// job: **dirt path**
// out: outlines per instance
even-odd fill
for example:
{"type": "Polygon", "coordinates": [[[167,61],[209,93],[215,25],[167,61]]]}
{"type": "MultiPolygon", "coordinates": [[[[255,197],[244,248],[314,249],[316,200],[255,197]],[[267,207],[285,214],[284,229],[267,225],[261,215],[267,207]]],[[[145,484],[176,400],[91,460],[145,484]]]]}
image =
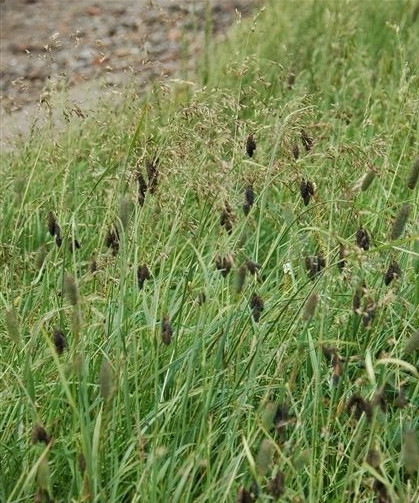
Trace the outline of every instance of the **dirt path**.
{"type": "MultiPolygon", "coordinates": [[[[71,99],[82,105],[85,100],[91,102],[97,92],[99,83],[109,89],[115,90],[129,80],[136,79],[139,88],[152,78],[162,75],[169,75],[179,69],[181,62],[192,62],[202,47],[205,21],[205,0],[97,0],[0,0],[1,18],[0,51],[0,94],[1,132],[0,145],[3,149],[18,132],[24,134],[37,111],[41,96],[50,89],[57,89],[61,86],[69,86],[71,99]]],[[[235,16],[248,13],[253,0],[208,0],[211,7],[214,33],[222,34],[234,21],[235,16]]]]}

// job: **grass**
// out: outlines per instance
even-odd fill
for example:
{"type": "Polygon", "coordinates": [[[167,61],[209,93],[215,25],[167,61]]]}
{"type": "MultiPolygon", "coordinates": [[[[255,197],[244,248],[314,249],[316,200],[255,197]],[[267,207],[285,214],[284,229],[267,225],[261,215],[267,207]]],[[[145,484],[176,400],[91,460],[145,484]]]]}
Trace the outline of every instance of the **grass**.
{"type": "Polygon", "coordinates": [[[215,44],[208,35],[203,66],[186,80],[156,85],[144,97],[128,89],[123,100],[103,103],[85,117],[68,115],[65,131],[57,133],[53,122],[33,134],[15,153],[2,156],[1,278],[0,371],[1,410],[0,415],[1,501],[113,502],[245,502],[254,501],[329,502],[418,501],[418,331],[419,275],[418,191],[414,171],[419,139],[417,53],[419,45],[418,6],[412,1],[386,1],[381,7],[374,0],[281,2],[273,0],[252,19],[240,22],[223,44],[215,44]],[[242,211],[247,187],[252,187],[255,202],[246,216],[242,211]],[[245,151],[248,135],[253,133],[257,148],[251,158],[245,151]],[[60,247],[48,230],[49,211],[57,220],[49,228],[63,239],[60,247]],[[261,265],[259,270],[245,273],[248,260],[261,265]],[[144,284],[139,289],[137,271],[145,264],[141,274],[144,284]]]}

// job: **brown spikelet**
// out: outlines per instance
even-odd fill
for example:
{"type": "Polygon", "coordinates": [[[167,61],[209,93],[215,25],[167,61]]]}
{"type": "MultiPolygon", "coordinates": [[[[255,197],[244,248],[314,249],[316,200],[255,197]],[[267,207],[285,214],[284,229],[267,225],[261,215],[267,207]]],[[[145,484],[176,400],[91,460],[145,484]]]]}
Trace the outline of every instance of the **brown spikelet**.
{"type": "Polygon", "coordinates": [[[14,308],[6,310],[5,314],[5,318],[6,330],[9,337],[16,345],[20,341],[20,337],[18,320],[14,308]]]}
{"type": "Polygon", "coordinates": [[[57,247],[61,247],[63,240],[61,236],[60,231],[58,230],[55,237],[55,240],[57,247]]]}
{"type": "Polygon", "coordinates": [[[293,87],[295,83],[295,80],[296,76],[294,72],[290,72],[287,79],[287,86],[290,91],[293,87]]]}
{"type": "Polygon", "coordinates": [[[405,348],[404,350],[405,354],[409,355],[410,354],[419,351],[419,330],[418,328],[406,342],[405,348]]]}
{"type": "Polygon", "coordinates": [[[347,403],[347,409],[349,413],[354,412],[354,416],[358,421],[364,412],[368,421],[371,421],[373,411],[370,403],[362,398],[358,393],[354,393],[350,398],[347,403]]]}
{"type": "Polygon", "coordinates": [[[56,351],[60,356],[66,348],[67,346],[67,341],[65,336],[62,330],[58,328],[57,327],[54,331],[53,336],[53,340],[56,350],[56,351]]]}
{"type": "Polygon", "coordinates": [[[390,235],[390,240],[395,240],[399,238],[403,233],[409,216],[410,210],[410,204],[404,204],[396,216],[395,220],[394,220],[390,235]]]}
{"type": "Polygon", "coordinates": [[[419,155],[414,161],[410,172],[409,175],[407,183],[407,187],[412,190],[414,189],[418,181],[419,177],[419,155]]]}
{"type": "Polygon", "coordinates": [[[255,293],[253,293],[249,303],[252,313],[253,318],[256,323],[259,322],[262,313],[264,309],[264,303],[261,297],[255,293]]]}
{"type": "Polygon", "coordinates": [[[254,203],[254,194],[253,187],[250,185],[246,187],[245,192],[245,196],[243,206],[243,211],[246,217],[249,214],[252,207],[254,203]]]}
{"type": "Polygon", "coordinates": [[[81,247],[79,241],[76,239],[71,239],[69,243],[69,247],[70,253],[74,253],[75,251],[81,247]]]}
{"type": "Polygon", "coordinates": [[[119,249],[119,235],[117,229],[112,226],[108,231],[105,237],[105,245],[109,248],[111,248],[113,256],[117,256],[119,249]]]}
{"type": "Polygon", "coordinates": [[[362,281],[358,286],[356,290],[355,291],[352,301],[352,308],[354,313],[356,314],[360,314],[361,302],[366,290],[366,285],[364,281],[362,281]]]}
{"type": "Polygon", "coordinates": [[[394,279],[400,277],[401,273],[401,270],[399,265],[396,261],[392,261],[389,266],[384,276],[384,282],[387,287],[393,280],[394,279]]]}
{"type": "Polygon", "coordinates": [[[315,191],[315,187],[313,182],[302,179],[301,183],[300,184],[300,192],[302,199],[303,197],[304,205],[307,206],[308,205],[310,200],[312,196],[314,196],[315,191]]]}
{"type": "Polygon", "coordinates": [[[55,236],[56,235],[57,227],[59,230],[59,226],[58,224],[55,216],[53,212],[50,211],[48,214],[48,230],[51,236],[55,236]]]}
{"type": "Polygon", "coordinates": [[[296,143],[294,143],[292,149],[293,158],[296,160],[298,160],[300,154],[298,144],[296,143]]]}
{"type": "Polygon", "coordinates": [[[162,341],[165,345],[169,345],[171,343],[173,335],[173,330],[170,322],[168,317],[164,315],[164,317],[161,324],[161,335],[162,341]]]}
{"type": "Polygon", "coordinates": [[[289,421],[289,408],[287,404],[283,403],[284,404],[278,404],[273,418],[273,424],[279,438],[279,443],[283,443],[285,440],[285,431],[289,421]]]}
{"type": "Polygon", "coordinates": [[[242,265],[238,270],[236,275],[235,288],[235,289],[237,293],[241,293],[244,287],[246,281],[246,277],[247,269],[245,265],[242,265]]]}
{"type": "Polygon", "coordinates": [[[247,260],[245,264],[249,272],[249,273],[254,275],[258,273],[258,272],[261,268],[261,265],[251,260],[247,260]]]}
{"type": "Polygon", "coordinates": [[[137,181],[138,185],[138,203],[142,206],[144,205],[147,189],[147,184],[140,169],[138,169],[136,176],[137,181]]]}
{"type": "Polygon", "coordinates": [[[346,251],[345,246],[341,243],[340,242],[339,249],[339,259],[337,263],[337,266],[341,273],[345,269],[346,263],[346,251]]]}
{"type": "Polygon", "coordinates": [[[392,501],[386,487],[381,480],[377,479],[375,479],[373,485],[373,489],[376,494],[376,496],[375,503],[392,503],[392,501]]]}
{"type": "Polygon", "coordinates": [[[366,460],[368,464],[374,468],[374,469],[378,470],[380,466],[380,456],[379,452],[376,449],[372,448],[368,451],[366,460]]]}
{"type": "Polygon", "coordinates": [[[231,234],[233,227],[233,216],[232,211],[230,206],[226,203],[225,207],[222,212],[220,218],[220,225],[225,228],[228,234],[231,234]]]}
{"type": "Polygon", "coordinates": [[[72,306],[76,306],[78,304],[79,298],[78,290],[76,282],[73,276],[67,274],[64,279],[64,293],[68,301],[72,306]]]}
{"type": "Polygon", "coordinates": [[[375,317],[376,311],[376,303],[371,299],[367,299],[366,304],[366,305],[363,310],[362,314],[362,318],[363,324],[365,327],[369,327],[372,323],[375,317]]]}
{"type": "Polygon", "coordinates": [[[323,353],[326,359],[328,359],[332,368],[332,385],[337,386],[340,380],[343,373],[342,358],[340,357],[336,348],[327,346],[322,346],[323,353]]]}
{"type": "Polygon", "coordinates": [[[301,139],[304,146],[307,152],[311,151],[313,146],[313,138],[310,137],[306,132],[307,131],[302,130],[301,133],[301,139]]]}
{"type": "Polygon", "coordinates": [[[31,439],[32,443],[32,444],[41,443],[47,444],[50,442],[50,438],[47,433],[43,426],[38,423],[33,426],[31,439]]]}
{"type": "Polygon", "coordinates": [[[239,503],[254,503],[256,500],[255,496],[249,491],[242,486],[241,486],[238,491],[236,502],[239,503]]]}
{"type": "Polygon", "coordinates": [[[148,179],[148,188],[151,194],[154,194],[156,190],[158,185],[159,175],[158,167],[159,163],[159,159],[160,158],[156,157],[152,160],[147,161],[146,166],[147,173],[148,179]]]}
{"type": "Polygon", "coordinates": [[[137,278],[138,288],[141,290],[143,288],[145,281],[150,279],[151,275],[147,265],[143,264],[138,266],[137,273],[137,278]]]}
{"type": "Polygon", "coordinates": [[[370,240],[368,232],[363,228],[362,227],[357,230],[356,235],[356,243],[358,247],[366,251],[369,250],[370,244],[370,240]]]}
{"type": "Polygon", "coordinates": [[[226,277],[229,273],[234,264],[231,254],[227,254],[227,255],[223,257],[217,256],[215,260],[216,267],[221,273],[223,277],[226,277]]]}
{"type": "Polygon", "coordinates": [[[95,255],[93,255],[92,259],[91,259],[89,267],[90,271],[92,274],[96,272],[98,269],[98,265],[97,260],[95,255]]]}
{"type": "Polygon", "coordinates": [[[374,179],[376,174],[374,170],[369,170],[364,177],[362,181],[361,187],[361,191],[366,191],[371,185],[374,179]]]}
{"type": "Polygon", "coordinates": [[[319,297],[317,293],[316,292],[312,292],[309,296],[305,304],[304,309],[303,316],[303,320],[307,322],[308,321],[312,318],[315,312],[318,303],[319,297]]]}
{"type": "Polygon", "coordinates": [[[252,157],[254,154],[255,149],[256,151],[256,143],[253,134],[249,134],[249,135],[246,142],[246,151],[249,157],[252,157]]]}
{"type": "Polygon", "coordinates": [[[267,492],[272,496],[275,501],[280,499],[279,498],[283,495],[285,491],[285,474],[279,470],[273,478],[268,482],[267,487],[267,492]]]}
{"type": "Polygon", "coordinates": [[[306,256],[305,259],[305,265],[307,272],[308,275],[310,279],[314,279],[317,274],[317,265],[311,256],[306,256]]]}
{"type": "Polygon", "coordinates": [[[100,393],[105,402],[110,401],[113,396],[115,389],[114,376],[114,372],[112,366],[108,360],[104,359],[100,368],[99,381],[100,393]]]}

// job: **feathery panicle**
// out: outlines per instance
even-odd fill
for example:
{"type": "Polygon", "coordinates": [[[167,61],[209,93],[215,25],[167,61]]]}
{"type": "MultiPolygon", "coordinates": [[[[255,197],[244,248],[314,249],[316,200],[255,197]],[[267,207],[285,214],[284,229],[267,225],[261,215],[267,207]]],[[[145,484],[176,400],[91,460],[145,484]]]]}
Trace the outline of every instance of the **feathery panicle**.
{"type": "Polygon", "coordinates": [[[364,177],[362,181],[361,187],[361,191],[366,191],[371,185],[374,179],[376,174],[374,170],[369,170],[364,177]]]}
{"type": "Polygon", "coordinates": [[[53,340],[56,350],[56,351],[60,356],[66,348],[67,346],[67,341],[65,336],[62,330],[58,328],[57,327],[54,331],[53,336],[53,340]]]}
{"type": "Polygon", "coordinates": [[[137,273],[137,278],[138,288],[141,290],[143,288],[145,281],[150,279],[151,275],[147,265],[143,264],[138,266],[137,273]]]}
{"type": "Polygon", "coordinates": [[[403,233],[409,216],[410,210],[410,204],[404,204],[396,216],[391,230],[390,239],[395,240],[399,238],[403,233]]]}
{"type": "Polygon", "coordinates": [[[67,274],[64,279],[64,292],[66,297],[68,301],[72,306],[76,306],[78,304],[79,300],[78,288],[75,280],[73,276],[69,274],[67,274]]]}
{"type": "Polygon", "coordinates": [[[19,327],[17,318],[16,313],[13,307],[11,309],[7,309],[5,313],[5,318],[6,330],[9,337],[16,345],[20,339],[19,327]]]}
{"type": "Polygon", "coordinates": [[[249,134],[249,135],[246,142],[246,151],[249,157],[252,157],[254,154],[255,149],[256,151],[256,143],[253,134],[249,134]]]}
{"type": "Polygon", "coordinates": [[[253,318],[256,323],[259,322],[262,313],[264,309],[264,303],[261,297],[255,293],[253,293],[249,303],[252,313],[253,318]]]}
{"type": "Polygon", "coordinates": [[[303,318],[303,320],[307,322],[308,321],[312,318],[315,312],[318,303],[319,297],[317,293],[316,292],[312,292],[308,298],[304,307],[303,318]]]}
{"type": "Polygon", "coordinates": [[[419,155],[414,161],[410,172],[409,175],[407,183],[407,187],[412,190],[414,189],[418,181],[419,177],[419,155]]]}
{"type": "Polygon", "coordinates": [[[397,278],[401,276],[401,270],[399,265],[396,261],[392,261],[389,266],[384,276],[384,282],[387,287],[393,280],[393,279],[397,278]]]}
{"type": "Polygon", "coordinates": [[[173,329],[169,320],[168,316],[164,316],[164,317],[161,324],[161,335],[162,341],[165,345],[169,345],[171,343],[173,335],[173,329]]]}
{"type": "Polygon", "coordinates": [[[114,372],[112,367],[110,363],[107,359],[104,359],[102,363],[100,371],[99,378],[100,393],[105,402],[109,402],[112,398],[115,390],[115,385],[114,372]]]}

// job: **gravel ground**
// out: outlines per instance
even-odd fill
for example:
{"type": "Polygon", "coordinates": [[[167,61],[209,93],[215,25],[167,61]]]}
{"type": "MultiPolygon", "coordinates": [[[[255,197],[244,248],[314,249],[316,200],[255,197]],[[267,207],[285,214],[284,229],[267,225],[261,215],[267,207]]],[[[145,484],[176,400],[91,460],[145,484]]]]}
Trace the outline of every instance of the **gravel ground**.
{"type": "MultiPolygon", "coordinates": [[[[173,74],[182,65],[193,63],[203,43],[205,19],[205,0],[102,0],[94,2],[90,0],[0,0],[1,27],[0,46],[0,76],[1,146],[5,145],[5,138],[26,127],[29,119],[34,117],[39,101],[45,91],[64,83],[69,86],[74,100],[83,102],[83,96],[100,82],[113,89],[134,78],[140,87],[155,77],[173,74]]],[[[248,13],[255,0],[209,0],[212,9],[213,29],[216,34],[222,35],[238,15],[248,13]]]]}

